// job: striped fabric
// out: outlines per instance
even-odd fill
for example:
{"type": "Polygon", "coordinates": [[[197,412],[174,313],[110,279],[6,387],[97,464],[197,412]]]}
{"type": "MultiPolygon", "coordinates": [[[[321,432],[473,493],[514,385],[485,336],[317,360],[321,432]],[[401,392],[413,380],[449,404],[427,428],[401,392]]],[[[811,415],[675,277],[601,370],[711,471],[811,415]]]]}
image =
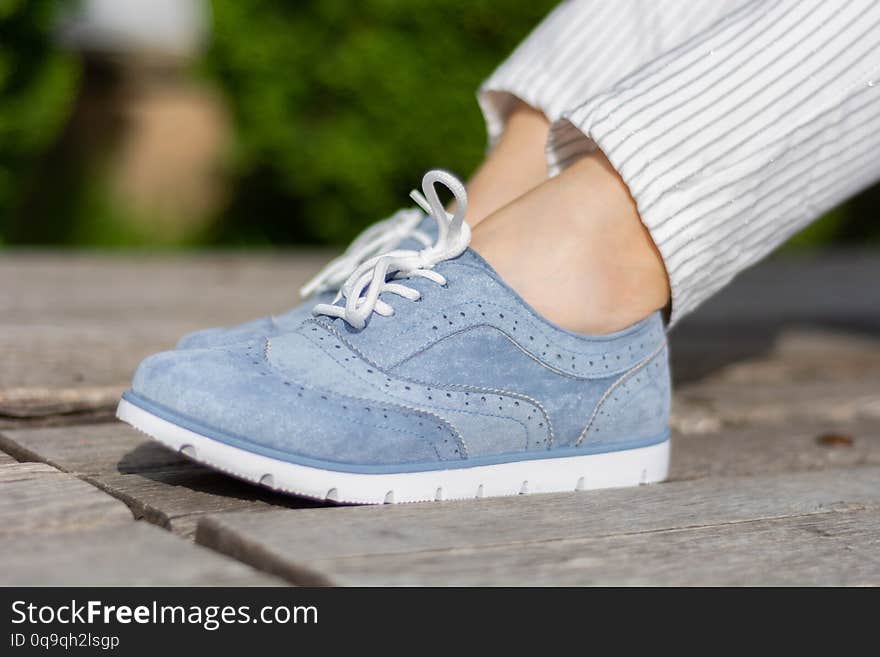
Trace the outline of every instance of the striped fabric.
{"type": "Polygon", "coordinates": [[[500,133],[513,95],[544,111],[553,123],[548,142],[548,163],[553,174],[598,145],[624,178],[665,261],[672,289],[672,322],[676,321],[826,210],[880,179],[880,2],[873,0],[694,1],[690,0],[616,1],[580,0],[561,4],[481,88],[480,98],[492,139],[500,133]]]}

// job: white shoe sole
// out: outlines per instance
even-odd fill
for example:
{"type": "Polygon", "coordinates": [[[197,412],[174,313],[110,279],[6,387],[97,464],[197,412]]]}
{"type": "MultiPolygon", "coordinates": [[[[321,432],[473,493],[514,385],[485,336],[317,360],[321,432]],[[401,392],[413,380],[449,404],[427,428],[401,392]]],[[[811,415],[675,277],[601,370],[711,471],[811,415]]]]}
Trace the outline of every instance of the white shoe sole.
{"type": "Polygon", "coordinates": [[[244,480],[290,494],[341,503],[373,504],[447,500],[624,487],[663,481],[668,476],[669,440],[653,445],[626,450],[577,456],[539,459],[453,469],[381,474],[368,474],[321,469],[274,459],[220,442],[167,421],[123,399],[117,408],[117,417],[166,446],[197,462],[244,480]]]}

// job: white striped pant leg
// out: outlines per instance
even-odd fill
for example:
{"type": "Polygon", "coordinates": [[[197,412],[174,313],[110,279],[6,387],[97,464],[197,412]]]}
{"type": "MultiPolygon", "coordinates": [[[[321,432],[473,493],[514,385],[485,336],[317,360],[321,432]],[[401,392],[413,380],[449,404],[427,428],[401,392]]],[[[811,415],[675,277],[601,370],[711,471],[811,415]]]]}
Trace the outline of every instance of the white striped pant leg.
{"type": "MultiPolygon", "coordinates": [[[[503,130],[509,112],[517,98],[542,111],[552,122],[561,117],[563,113],[608,88],[657,57],[710,27],[732,11],[745,4],[748,0],[568,0],[552,11],[481,86],[478,98],[486,120],[491,145],[495,142],[503,130]]],[[[584,151],[583,138],[574,140],[572,147],[584,151]]]]}
{"type": "Polygon", "coordinates": [[[672,321],[676,321],[823,212],[880,179],[880,2],[873,0],[785,0],[773,3],[757,0],[738,9],[720,24],[661,56],[565,114],[552,128],[547,152],[553,169],[563,168],[571,156],[565,144],[576,138],[600,147],[625,180],[664,259],[672,289],[672,321]]]}

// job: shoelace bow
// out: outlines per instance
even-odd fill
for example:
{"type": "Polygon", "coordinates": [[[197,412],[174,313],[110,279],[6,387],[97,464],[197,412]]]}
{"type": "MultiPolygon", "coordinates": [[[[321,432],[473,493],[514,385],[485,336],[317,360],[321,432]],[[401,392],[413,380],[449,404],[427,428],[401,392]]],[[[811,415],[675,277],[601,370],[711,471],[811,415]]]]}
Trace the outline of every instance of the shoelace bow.
{"type": "Polygon", "coordinates": [[[470,228],[464,221],[467,206],[467,195],[463,184],[453,174],[440,170],[431,170],[424,175],[422,182],[422,194],[414,190],[409,196],[436,221],[438,228],[437,241],[421,250],[395,250],[369,258],[356,268],[341,287],[333,304],[317,304],[312,314],[342,318],[355,329],[362,329],[373,312],[383,316],[394,315],[394,308],[379,298],[382,293],[391,293],[413,301],[419,300],[422,296],[417,290],[395,281],[415,277],[427,278],[440,285],[446,285],[446,278],[432,269],[438,264],[456,257],[465,251],[470,242],[470,228]],[[436,190],[436,183],[441,183],[451,191],[456,201],[455,212],[451,217],[445,210],[436,190]],[[343,307],[335,304],[342,299],[346,300],[343,307]]]}
{"type": "Polygon", "coordinates": [[[414,239],[424,246],[431,245],[431,237],[415,227],[422,221],[422,212],[415,208],[408,208],[397,211],[390,217],[373,225],[356,238],[342,254],[330,262],[300,289],[301,298],[306,298],[317,292],[338,289],[358,266],[369,258],[396,248],[402,241],[408,238],[414,239]]]}

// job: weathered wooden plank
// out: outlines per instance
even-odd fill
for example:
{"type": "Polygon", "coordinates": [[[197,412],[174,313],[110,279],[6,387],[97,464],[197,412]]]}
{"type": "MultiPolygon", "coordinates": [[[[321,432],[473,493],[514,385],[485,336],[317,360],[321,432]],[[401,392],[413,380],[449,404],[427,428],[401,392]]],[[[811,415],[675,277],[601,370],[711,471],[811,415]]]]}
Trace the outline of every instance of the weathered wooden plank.
{"type": "MultiPolygon", "coordinates": [[[[114,424],[8,431],[0,432],[0,447],[23,460],[40,460],[66,471],[85,476],[91,482],[126,502],[137,516],[186,535],[191,535],[200,514],[249,509],[261,511],[275,507],[311,507],[313,503],[272,493],[197,466],[125,425],[114,424]]],[[[738,474],[752,474],[871,464],[880,465],[880,425],[865,423],[848,423],[818,427],[796,423],[772,430],[754,429],[727,430],[721,434],[676,436],[673,442],[672,478],[679,479],[738,474]],[[822,444],[816,438],[828,432],[852,438],[852,444],[822,444]]]]}
{"type": "MultiPolygon", "coordinates": [[[[332,513],[317,510],[273,511],[260,514],[235,513],[205,517],[198,523],[197,542],[298,583],[322,583],[333,579],[328,572],[328,560],[374,555],[392,555],[522,545],[640,533],[656,532],[822,513],[880,504],[880,468],[867,467],[791,474],[709,479],[614,490],[383,507],[354,507],[338,509],[332,513]]],[[[447,564],[450,571],[458,567],[453,557],[447,564]]]]}
{"type": "Polygon", "coordinates": [[[255,586],[278,585],[283,582],[244,565],[200,547],[146,523],[129,520],[125,525],[53,535],[50,541],[39,535],[22,535],[0,538],[0,552],[3,556],[3,564],[0,570],[0,585],[7,586],[255,586]]]}
{"type": "Polygon", "coordinates": [[[683,433],[711,433],[730,427],[749,425],[783,425],[793,421],[823,423],[865,420],[880,420],[880,378],[873,382],[852,381],[836,382],[817,380],[810,382],[792,382],[784,384],[756,380],[751,383],[703,382],[686,387],[676,394],[671,425],[683,433]]]}
{"type": "Polygon", "coordinates": [[[849,586],[880,585],[880,512],[873,510],[814,515],[603,538],[481,548],[472,550],[430,551],[389,556],[360,557],[315,562],[312,567],[323,574],[328,582],[339,585],[674,585],[796,585],[849,586]]]}
{"type": "Polygon", "coordinates": [[[23,321],[48,324],[101,318],[117,322],[129,318],[164,321],[167,316],[189,322],[205,320],[216,321],[242,319],[285,307],[296,300],[300,284],[336,253],[331,250],[292,250],[286,251],[265,251],[168,254],[58,251],[24,251],[6,250],[0,265],[0,279],[5,283],[0,292],[0,316],[5,324],[15,324],[23,321]]]}
{"type": "Polygon", "coordinates": [[[15,463],[0,466],[0,538],[18,535],[41,536],[44,541],[46,535],[112,525],[125,525],[133,522],[132,514],[124,504],[103,492],[71,475],[59,471],[43,463],[15,463]]]}
{"type": "Polygon", "coordinates": [[[85,476],[86,480],[127,504],[136,518],[141,518],[187,537],[194,536],[198,519],[206,514],[239,511],[253,513],[282,508],[293,509],[319,507],[319,503],[309,500],[279,494],[218,473],[200,469],[161,470],[136,474],[106,474],[85,476]]]}
{"type": "Polygon", "coordinates": [[[90,413],[111,407],[118,402],[121,394],[125,391],[125,386],[107,386],[103,387],[55,388],[8,388],[0,391],[0,412],[8,419],[38,418],[56,414],[90,413]]]}
{"type": "Polygon", "coordinates": [[[0,370],[0,390],[11,388],[87,388],[126,385],[138,362],[148,354],[171,348],[182,333],[209,326],[231,324],[289,308],[297,302],[297,289],[325,259],[328,253],[182,255],[176,256],[7,252],[0,265],[0,348],[5,366],[0,370]]]}
{"type": "Polygon", "coordinates": [[[43,461],[65,471],[78,474],[131,473],[176,467],[197,467],[190,461],[150,439],[143,434],[120,422],[101,424],[30,429],[0,430],[0,449],[15,455],[22,460],[43,461]]]}
{"type": "Polygon", "coordinates": [[[75,411],[67,413],[58,413],[42,416],[20,417],[4,416],[0,413],[0,431],[7,429],[34,428],[61,426],[67,426],[79,424],[91,424],[111,422],[115,420],[115,406],[88,411],[75,411]]]}
{"type": "Polygon", "coordinates": [[[746,424],[784,424],[792,421],[841,422],[880,418],[880,339],[861,334],[823,331],[788,330],[781,333],[764,353],[732,362],[691,384],[680,386],[676,392],[672,425],[683,433],[708,433],[746,424]]]}
{"type": "Polygon", "coordinates": [[[308,508],[319,506],[316,502],[279,494],[212,471],[184,458],[126,425],[117,422],[109,424],[13,430],[4,430],[0,435],[0,448],[24,460],[44,461],[64,471],[73,473],[126,503],[137,518],[141,518],[186,536],[193,536],[199,515],[235,510],[261,511],[274,508],[308,508]]]}
{"type": "Polygon", "coordinates": [[[159,529],[135,522],[131,512],[121,501],[70,474],[64,473],[44,463],[0,464],[0,553],[4,556],[0,572],[0,585],[261,585],[279,583],[246,566],[194,546],[159,529]]]}
{"type": "Polygon", "coordinates": [[[718,433],[682,435],[673,435],[670,480],[696,479],[706,477],[763,474],[870,465],[880,465],[880,421],[820,422],[793,420],[781,425],[748,425],[736,428],[725,428],[718,433]]]}
{"type": "Polygon", "coordinates": [[[0,465],[5,465],[15,463],[18,461],[10,455],[4,452],[0,451],[0,465]]]}

